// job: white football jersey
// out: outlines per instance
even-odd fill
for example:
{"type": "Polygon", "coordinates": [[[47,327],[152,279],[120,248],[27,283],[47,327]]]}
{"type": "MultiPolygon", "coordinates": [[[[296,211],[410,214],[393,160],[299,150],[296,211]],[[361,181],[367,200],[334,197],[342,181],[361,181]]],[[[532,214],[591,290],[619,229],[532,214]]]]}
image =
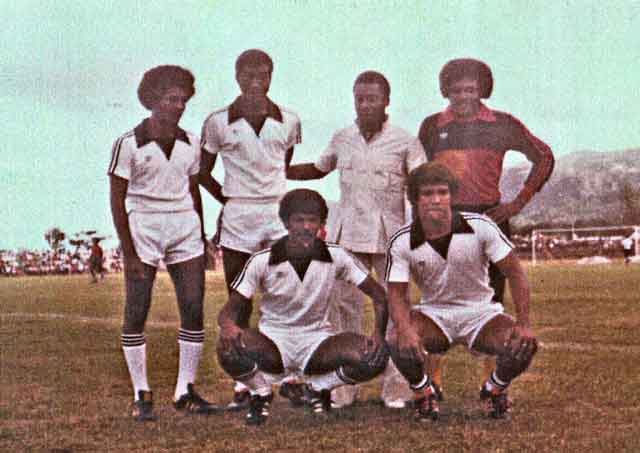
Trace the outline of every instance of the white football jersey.
{"type": "Polygon", "coordinates": [[[446,250],[438,250],[425,238],[419,220],[400,229],[390,240],[387,257],[386,282],[409,282],[411,277],[421,291],[420,304],[439,306],[465,306],[491,303],[494,291],[489,284],[489,265],[505,258],[514,247],[511,243],[490,218],[482,214],[454,212],[452,236],[446,250]]]}
{"type": "Polygon", "coordinates": [[[297,332],[330,328],[329,311],[330,297],[335,284],[339,280],[345,281],[357,286],[365,280],[368,274],[359,261],[339,245],[316,240],[312,259],[302,280],[287,258],[286,251],[287,236],[274,244],[271,248],[253,254],[232,284],[232,288],[247,298],[252,298],[257,292],[261,292],[260,308],[261,316],[258,327],[266,327],[271,330],[277,329],[288,330],[293,329],[297,332]]]}

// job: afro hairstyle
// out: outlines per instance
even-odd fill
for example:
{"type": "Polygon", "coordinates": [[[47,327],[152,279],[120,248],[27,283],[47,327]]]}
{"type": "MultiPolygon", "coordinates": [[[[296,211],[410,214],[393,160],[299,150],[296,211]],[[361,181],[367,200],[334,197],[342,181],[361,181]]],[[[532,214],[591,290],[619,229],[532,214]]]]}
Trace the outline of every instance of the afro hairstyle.
{"type": "Polygon", "coordinates": [[[493,88],[493,79],[492,72],[488,65],[482,61],[470,58],[453,59],[446,63],[443,67],[439,75],[440,90],[443,97],[448,99],[449,95],[448,90],[451,84],[463,78],[467,77],[478,80],[480,91],[480,98],[487,99],[491,96],[493,88]]]}
{"type": "Polygon", "coordinates": [[[171,65],[162,65],[153,68],[144,73],[143,77],[138,87],[138,97],[142,105],[148,110],[152,110],[155,104],[164,94],[169,89],[175,87],[183,88],[190,99],[195,93],[195,79],[192,73],[188,70],[179,66],[171,65]]]}
{"type": "Polygon", "coordinates": [[[325,200],[318,192],[308,189],[295,189],[286,193],[280,202],[279,209],[279,216],[283,223],[286,225],[290,216],[295,213],[314,214],[320,217],[321,223],[325,224],[328,214],[328,208],[325,200]]]}

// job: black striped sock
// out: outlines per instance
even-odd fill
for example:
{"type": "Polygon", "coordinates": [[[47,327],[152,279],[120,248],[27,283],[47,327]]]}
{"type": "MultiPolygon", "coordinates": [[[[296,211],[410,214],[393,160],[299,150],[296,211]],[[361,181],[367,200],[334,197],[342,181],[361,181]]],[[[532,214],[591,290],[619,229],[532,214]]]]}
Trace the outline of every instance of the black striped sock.
{"type": "Polygon", "coordinates": [[[194,331],[184,329],[180,327],[178,335],[178,341],[183,341],[191,343],[204,343],[205,332],[204,330],[194,331]]]}
{"type": "Polygon", "coordinates": [[[134,334],[126,334],[122,333],[121,336],[121,343],[123,348],[132,347],[136,347],[144,345],[146,341],[144,333],[134,334]]]}

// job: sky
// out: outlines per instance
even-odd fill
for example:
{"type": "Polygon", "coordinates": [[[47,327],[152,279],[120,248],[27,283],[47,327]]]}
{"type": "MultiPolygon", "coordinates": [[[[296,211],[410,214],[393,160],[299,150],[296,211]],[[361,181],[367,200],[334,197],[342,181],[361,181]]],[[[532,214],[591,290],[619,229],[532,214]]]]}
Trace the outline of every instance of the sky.
{"type": "MultiPolygon", "coordinates": [[[[0,60],[0,121],[4,126],[0,165],[0,189],[4,199],[0,204],[0,249],[46,249],[45,230],[59,226],[70,237],[89,228],[107,237],[106,247],[118,244],[110,215],[107,169],[114,140],[148,115],[135,95],[143,72],[159,64],[179,64],[195,74],[197,92],[188,105],[180,126],[198,134],[207,114],[230,103],[239,94],[234,75],[235,57],[248,48],[261,48],[271,55],[275,64],[270,93],[272,100],[300,114],[304,142],[295,149],[294,164],[316,160],[336,130],[350,125],[355,117],[351,90],[354,78],[363,70],[374,69],[386,75],[392,86],[389,120],[415,134],[423,118],[447,106],[439,92],[437,74],[449,59],[471,56],[486,61],[494,72],[495,88],[487,106],[514,114],[534,133],[550,145],[557,157],[586,150],[609,152],[640,147],[640,1],[444,0],[440,1],[360,0],[167,1],[101,0],[30,1],[0,0],[2,56],[0,60]]],[[[290,184],[290,188],[304,186],[318,190],[330,200],[339,200],[338,175],[332,174],[320,181],[290,184]]],[[[206,233],[213,235],[219,205],[204,192],[206,233]]],[[[507,166],[523,162],[519,156],[509,152],[507,166]]],[[[224,169],[219,160],[213,175],[221,179],[224,169]]]]}

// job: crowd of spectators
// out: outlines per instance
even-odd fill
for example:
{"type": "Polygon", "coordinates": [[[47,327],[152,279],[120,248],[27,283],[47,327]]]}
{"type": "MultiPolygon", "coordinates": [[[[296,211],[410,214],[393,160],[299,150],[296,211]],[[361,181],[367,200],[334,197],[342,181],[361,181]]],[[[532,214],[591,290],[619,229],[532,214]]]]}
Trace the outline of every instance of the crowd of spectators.
{"type": "MultiPolygon", "coordinates": [[[[594,235],[579,236],[571,233],[559,234],[547,234],[537,233],[535,239],[535,246],[536,260],[573,260],[588,257],[599,256],[609,258],[623,258],[623,249],[622,242],[626,236],[620,235],[604,236],[594,235]]],[[[521,259],[530,260],[533,252],[531,235],[516,235],[512,237],[518,255],[521,259]]]]}
{"type": "MultiPolygon", "coordinates": [[[[0,250],[0,276],[41,275],[62,275],[81,274],[89,271],[89,262],[90,252],[88,248],[81,247],[71,251],[62,248],[56,252],[49,250],[0,250]]],[[[622,241],[625,236],[591,236],[579,237],[569,234],[561,234],[549,235],[537,234],[535,240],[536,258],[540,260],[552,260],[577,259],[593,256],[601,256],[609,258],[623,258],[623,253],[622,241]]],[[[512,238],[517,254],[521,259],[528,260],[532,259],[532,235],[521,235],[515,234],[512,238]]],[[[118,272],[123,270],[122,258],[120,250],[116,248],[105,250],[103,266],[105,272],[118,272]]],[[[208,268],[215,270],[217,262],[221,259],[219,250],[211,246],[209,250],[208,268]]]]}
{"type": "MultiPolygon", "coordinates": [[[[46,275],[67,275],[84,273],[89,271],[89,264],[90,250],[81,247],[72,251],[62,248],[57,251],[47,250],[22,250],[18,251],[8,250],[0,250],[0,276],[46,275]]],[[[105,250],[103,267],[106,272],[119,272],[123,269],[120,249],[105,250]]]]}

